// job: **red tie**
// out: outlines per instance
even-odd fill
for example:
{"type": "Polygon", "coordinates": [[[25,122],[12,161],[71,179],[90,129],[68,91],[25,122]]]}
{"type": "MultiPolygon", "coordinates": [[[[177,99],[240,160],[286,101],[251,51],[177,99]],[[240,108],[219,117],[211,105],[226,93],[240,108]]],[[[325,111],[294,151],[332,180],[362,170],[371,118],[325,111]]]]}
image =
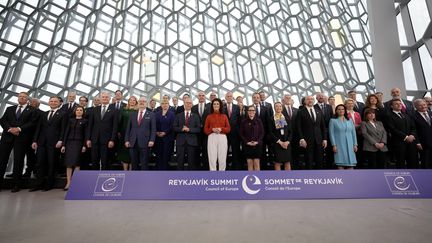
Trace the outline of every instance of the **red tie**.
{"type": "Polygon", "coordinates": [[[232,108],[230,103],[228,106],[228,114],[230,118],[232,114],[232,108]]]}
{"type": "Polygon", "coordinates": [[[143,117],[143,113],[141,110],[140,113],[138,121],[138,125],[140,125],[142,121],[143,117]]]}
{"type": "Polygon", "coordinates": [[[186,115],[185,126],[188,127],[189,125],[189,112],[187,112],[186,115]]]}
{"type": "Polygon", "coordinates": [[[406,107],[404,103],[403,102],[402,100],[402,109],[401,109],[403,113],[406,113],[406,107]]]}

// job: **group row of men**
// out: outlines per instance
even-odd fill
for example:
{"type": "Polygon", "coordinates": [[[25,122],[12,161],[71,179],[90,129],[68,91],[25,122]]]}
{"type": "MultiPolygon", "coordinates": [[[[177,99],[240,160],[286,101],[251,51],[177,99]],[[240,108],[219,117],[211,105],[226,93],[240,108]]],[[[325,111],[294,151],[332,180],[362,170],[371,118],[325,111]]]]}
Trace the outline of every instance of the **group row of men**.
{"type": "MultiPolygon", "coordinates": [[[[77,106],[88,107],[88,98],[84,96],[79,97],[79,103],[76,103],[76,92],[70,92],[65,103],[60,97],[51,97],[48,104],[51,109],[44,112],[39,109],[40,103],[38,99],[31,99],[27,92],[20,92],[18,96],[18,104],[8,107],[0,120],[3,131],[0,143],[0,189],[12,149],[14,153],[13,172],[14,187],[12,191],[19,191],[24,165],[25,156],[27,159],[27,169],[23,176],[28,176],[35,168],[35,161],[46,161],[44,166],[39,165],[36,172],[41,180],[47,177],[46,184],[49,190],[53,185],[53,175],[59,162],[58,158],[67,121],[77,106]],[[38,151],[37,159],[34,151],[37,146],[38,151]]],[[[283,114],[294,129],[293,154],[293,164],[305,157],[312,158],[314,166],[298,167],[308,169],[333,168],[330,152],[323,146],[319,149],[323,156],[319,159],[314,155],[304,157],[304,153],[316,153],[312,151],[303,151],[298,144],[299,140],[306,139],[320,145],[327,142],[327,130],[330,119],[334,114],[334,99],[319,93],[314,97],[306,96],[299,108],[295,108],[290,94],[284,95],[281,101],[283,105],[283,114]],[[310,123],[307,118],[297,117],[299,110],[313,106],[316,115],[323,117],[324,125],[314,121],[310,123]],[[300,131],[296,131],[296,123],[307,124],[299,137],[300,131]]],[[[93,98],[93,106],[86,108],[86,115],[89,119],[89,128],[85,144],[92,149],[91,163],[98,169],[108,169],[115,153],[116,143],[124,143],[117,138],[120,111],[126,107],[122,92],[117,90],[112,100],[109,92],[103,92],[98,96],[93,98]]],[[[196,113],[199,117],[201,131],[198,137],[198,146],[192,145],[197,151],[198,158],[188,158],[188,163],[195,169],[208,170],[207,147],[206,138],[202,130],[205,120],[211,109],[210,103],[206,103],[206,97],[204,92],[197,92],[198,103],[192,106],[192,100],[189,94],[184,94],[182,98],[185,105],[178,105],[178,98],[165,95],[163,99],[173,102],[168,109],[176,114],[196,113]]],[[[236,170],[244,169],[244,159],[241,152],[242,145],[238,129],[242,120],[246,116],[247,107],[243,102],[244,97],[238,96],[234,101],[233,92],[228,92],[223,100],[226,114],[232,129],[227,135],[230,157],[229,169],[236,170]]],[[[400,89],[395,88],[391,90],[392,99],[399,99],[403,104],[407,120],[401,124],[400,130],[416,137],[416,142],[423,145],[422,150],[426,150],[430,159],[432,141],[419,141],[415,130],[414,121],[417,112],[412,102],[401,98],[400,89]]],[[[253,93],[252,100],[257,115],[267,129],[274,114],[272,104],[266,101],[266,92],[253,93]]],[[[264,146],[265,152],[262,159],[263,168],[272,163],[272,148],[265,137],[264,146]]],[[[347,94],[355,103],[355,110],[362,115],[365,104],[357,100],[357,95],[355,91],[351,91],[347,94]]],[[[160,107],[156,107],[156,102],[150,100],[147,111],[152,112],[160,111],[160,107]]],[[[428,108],[429,118],[432,110],[432,102],[431,98],[425,98],[428,108]]],[[[392,107],[389,101],[383,108],[391,113],[392,107]]],[[[213,92],[209,96],[210,102],[217,97],[217,93],[213,92]]],[[[187,148],[188,136],[181,138],[182,142],[187,148]]],[[[422,162],[423,167],[428,163],[422,162]]]]}

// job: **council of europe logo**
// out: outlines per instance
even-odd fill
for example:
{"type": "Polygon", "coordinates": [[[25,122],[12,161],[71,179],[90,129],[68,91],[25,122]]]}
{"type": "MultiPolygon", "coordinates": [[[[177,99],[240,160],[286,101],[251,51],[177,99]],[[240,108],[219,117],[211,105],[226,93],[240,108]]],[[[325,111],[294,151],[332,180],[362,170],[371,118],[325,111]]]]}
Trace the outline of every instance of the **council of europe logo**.
{"type": "Polygon", "coordinates": [[[394,175],[385,175],[386,180],[390,190],[392,193],[405,192],[413,192],[418,193],[419,191],[411,174],[404,175],[396,174],[394,175]]]}
{"type": "Polygon", "coordinates": [[[249,186],[253,185],[256,187],[257,185],[261,185],[261,181],[257,176],[253,175],[252,176],[248,175],[244,177],[242,181],[242,187],[245,192],[250,195],[254,195],[258,193],[261,189],[253,189],[249,186]]]}
{"type": "Polygon", "coordinates": [[[97,179],[94,193],[122,193],[123,189],[125,175],[124,174],[120,174],[118,175],[99,175],[97,179]]]}

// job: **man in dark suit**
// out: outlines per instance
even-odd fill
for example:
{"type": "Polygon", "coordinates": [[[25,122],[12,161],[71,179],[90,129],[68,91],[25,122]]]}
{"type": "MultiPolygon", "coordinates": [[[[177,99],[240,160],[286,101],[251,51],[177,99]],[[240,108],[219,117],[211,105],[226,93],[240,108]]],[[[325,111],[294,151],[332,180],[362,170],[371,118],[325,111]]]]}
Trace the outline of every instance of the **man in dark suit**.
{"type": "Polygon", "coordinates": [[[432,112],[432,97],[424,97],[424,99],[426,102],[428,111],[431,112],[432,112]]]}
{"type": "Polygon", "coordinates": [[[89,118],[89,123],[86,134],[87,142],[86,141],[87,147],[92,148],[92,162],[94,169],[100,169],[105,170],[109,167],[108,162],[110,151],[110,149],[114,148],[117,135],[119,115],[118,114],[118,110],[109,107],[110,96],[108,92],[102,92],[100,97],[101,99],[101,105],[94,108],[89,118]]]}
{"type": "Polygon", "coordinates": [[[68,114],[68,115],[72,116],[75,108],[78,104],[75,102],[76,98],[76,92],[71,92],[73,91],[69,92],[68,93],[67,98],[67,102],[61,106],[61,110],[62,110],[68,114]]]}
{"type": "Polygon", "coordinates": [[[150,156],[150,151],[154,144],[156,136],[156,122],[155,115],[153,112],[146,110],[147,101],[145,97],[141,97],[138,102],[138,111],[131,113],[129,121],[126,129],[125,136],[125,146],[130,149],[131,160],[132,164],[132,170],[139,170],[139,164],[141,164],[141,170],[148,170],[148,164],[150,156]]]}
{"type": "Polygon", "coordinates": [[[298,108],[293,107],[293,102],[291,94],[285,94],[283,97],[282,102],[283,108],[282,113],[284,116],[290,123],[290,125],[293,129],[293,137],[290,146],[292,146],[292,151],[293,163],[290,163],[294,166],[297,166],[296,162],[299,160],[300,151],[298,143],[299,137],[298,139],[299,134],[296,130],[296,120],[298,112],[298,108]]]}
{"type": "Polygon", "coordinates": [[[313,105],[314,104],[314,100],[313,96],[307,96],[305,99],[305,104],[304,108],[298,111],[297,115],[297,119],[296,123],[300,141],[299,145],[305,150],[305,165],[306,169],[321,169],[323,160],[323,151],[327,146],[327,130],[325,125],[324,116],[320,109],[315,109],[313,105]],[[313,167],[313,162],[315,164],[313,167]]]}
{"type": "Polygon", "coordinates": [[[25,92],[18,93],[18,105],[14,105],[7,108],[0,120],[0,124],[3,128],[3,132],[0,141],[0,191],[1,189],[4,176],[12,149],[14,150],[13,173],[13,180],[14,184],[12,192],[19,192],[21,185],[21,180],[25,154],[28,147],[30,147],[32,136],[31,132],[36,124],[37,117],[35,114],[35,109],[28,105],[29,95],[25,92]]]}
{"type": "Polygon", "coordinates": [[[29,190],[34,191],[42,189],[46,191],[50,190],[54,187],[56,167],[59,166],[60,150],[63,144],[62,141],[64,136],[64,132],[69,115],[66,110],[59,108],[60,103],[58,97],[50,97],[49,104],[50,110],[41,115],[38,125],[33,138],[32,148],[36,151],[37,162],[36,167],[37,172],[36,174],[37,178],[35,187],[29,190]],[[45,182],[45,176],[47,177],[45,182]]]}
{"type": "Polygon", "coordinates": [[[187,153],[188,161],[188,166],[189,170],[194,170],[197,168],[196,157],[197,159],[198,141],[198,135],[201,131],[201,128],[199,116],[191,112],[192,105],[192,101],[189,97],[184,100],[184,106],[185,110],[181,113],[177,114],[173,124],[173,129],[176,134],[177,165],[179,170],[183,170],[185,162],[185,156],[187,153]]]}
{"type": "Polygon", "coordinates": [[[392,111],[388,113],[387,120],[388,131],[390,134],[390,142],[393,154],[395,155],[396,168],[410,168],[408,169],[418,168],[418,161],[416,148],[417,140],[416,142],[417,136],[415,125],[410,116],[402,112],[402,101],[399,99],[393,99],[391,102],[392,111]]]}
{"type": "Polygon", "coordinates": [[[158,111],[156,107],[156,100],[152,99],[150,99],[149,105],[146,109],[147,111],[152,112],[154,113],[158,111]]]}
{"type": "Polygon", "coordinates": [[[354,111],[358,112],[359,114],[363,114],[363,111],[365,107],[365,104],[363,102],[357,101],[357,94],[355,90],[350,90],[348,93],[348,98],[351,98],[354,102],[354,111]]]}
{"type": "Polygon", "coordinates": [[[428,107],[426,101],[423,99],[418,99],[413,102],[417,111],[415,112],[414,119],[418,136],[417,142],[416,146],[420,153],[421,165],[421,169],[428,169],[432,168],[432,112],[428,111],[428,107]]]}
{"type": "Polygon", "coordinates": [[[273,117],[274,115],[274,113],[273,108],[271,103],[265,101],[266,99],[266,93],[264,91],[260,91],[259,93],[261,106],[266,107],[266,108],[268,112],[269,117],[273,117]]]}
{"type": "Polygon", "coordinates": [[[204,102],[206,101],[205,97],[205,93],[203,91],[199,91],[197,95],[198,99],[198,104],[194,105],[191,109],[191,112],[198,115],[200,119],[200,126],[201,130],[199,134],[198,135],[198,144],[199,142],[198,154],[201,154],[200,162],[198,162],[197,167],[205,171],[209,170],[208,156],[207,151],[207,136],[204,132],[203,129],[205,122],[206,118],[210,112],[210,106],[204,102]]]}
{"type": "Polygon", "coordinates": [[[239,133],[240,128],[240,111],[238,106],[233,103],[233,93],[230,91],[225,94],[225,98],[226,104],[222,112],[227,115],[229,121],[230,127],[230,131],[227,135],[228,143],[228,152],[231,146],[231,163],[230,168],[233,170],[242,170],[243,166],[240,159],[240,143],[241,141],[239,133]]]}
{"type": "MultiPolygon", "coordinates": [[[[314,106],[315,110],[320,110],[323,115],[326,129],[326,133],[327,138],[329,136],[328,132],[329,122],[333,115],[333,109],[331,105],[327,104],[326,100],[326,96],[322,93],[317,93],[316,96],[317,102],[314,106]]],[[[328,169],[329,169],[333,168],[334,162],[334,156],[331,143],[328,140],[329,144],[324,151],[325,152],[324,157],[323,164],[323,168],[328,169]]]]}
{"type": "Polygon", "coordinates": [[[415,112],[413,103],[412,102],[405,99],[402,99],[401,94],[401,92],[399,88],[394,88],[392,89],[391,90],[391,94],[392,98],[393,99],[389,101],[385,102],[384,106],[387,111],[390,112],[392,111],[392,100],[393,100],[395,99],[399,99],[401,102],[401,112],[405,114],[407,114],[411,117],[414,117],[415,112]]]}
{"type": "MultiPolygon", "coordinates": [[[[35,171],[37,160],[35,150],[33,150],[31,146],[27,146],[26,159],[26,170],[24,174],[23,173],[23,177],[31,177],[32,172],[36,173],[36,169],[35,171]]],[[[45,113],[39,109],[40,104],[40,100],[36,98],[31,98],[29,105],[36,109],[34,115],[36,116],[35,120],[36,122],[35,124],[38,124],[40,117],[45,113]]],[[[35,125],[31,131],[29,132],[33,135],[36,129],[36,125],[35,125]]]]}
{"type": "MultiPolygon", "coordinates": [[[[177,106],[175,114],[178,114],[184,112],[184,105],[180,105],[182,106],[177,106]]],[[[190,95],[186,93],[186,94],[183,95],[182,100],[184,104],[185,99],[189,99],[190,97],[190,95]]]]}
{"type": "Polygon", "coordinates": [[[123,94],[121,90],[117,90],[115,93],[114,102],[110,104],[110,108],[113,109],[113,108],[119,111],[123,109],[127,104],[124,102],[123,101],[123,94]]]}
{"type": "MultiPolygon", "coordinates": [[[[261,105],[261,101],[260,94],[258,93],[254,93],[252,97],[253,104],[255,107],[256,112],[255,115],[257,117],[262,121],[265,133],[265,134],[269,134],[269,129],[270,113],[267,107],[261,105]]],[[[271,145],[271,141],[269,141],[269,137],[265,136],[263,140],[263,148],[262,159],[260,160],[261,168],[264,169],[268,169],[273,167],[273,165],[270,165],[271,161],[273,157],[273,150],[271,145]]]]}

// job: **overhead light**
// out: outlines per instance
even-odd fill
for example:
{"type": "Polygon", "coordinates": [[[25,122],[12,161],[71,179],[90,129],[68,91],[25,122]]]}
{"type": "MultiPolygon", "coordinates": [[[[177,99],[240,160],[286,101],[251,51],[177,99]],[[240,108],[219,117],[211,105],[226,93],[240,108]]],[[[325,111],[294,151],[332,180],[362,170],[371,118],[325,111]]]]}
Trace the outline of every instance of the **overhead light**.
{"type": "Polygon", "coordinates": [[[223,64],[224,62],[224,60],[222,56],[216,53],[217,54],[214,54],[211,58],[212,63],[219,66],[223,64]]]}

